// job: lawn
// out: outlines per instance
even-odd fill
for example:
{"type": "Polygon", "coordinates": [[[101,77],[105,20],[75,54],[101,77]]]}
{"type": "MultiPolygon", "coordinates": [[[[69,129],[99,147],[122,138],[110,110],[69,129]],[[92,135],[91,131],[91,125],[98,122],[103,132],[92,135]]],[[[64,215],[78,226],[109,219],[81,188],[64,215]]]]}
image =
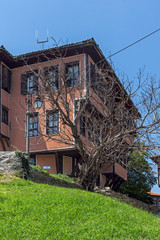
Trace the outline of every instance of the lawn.
{"type": "Polygon", "coordinates": [[[34,239],[42,239],[46,240],[59,239],[61,240],[66,239],[84,239],[105,239],[149,239],[153,240],[160,239],[160,218],[153,216],[152,214],[132,207],[115,199],[98,194],[88,192],[78,189],[72,189],[41,184],[33,183],[33,182],[20,179],[3,180],[1,176],[0,187],[0,239],[14,240],[23,239],[27,240],[34,239]]]}

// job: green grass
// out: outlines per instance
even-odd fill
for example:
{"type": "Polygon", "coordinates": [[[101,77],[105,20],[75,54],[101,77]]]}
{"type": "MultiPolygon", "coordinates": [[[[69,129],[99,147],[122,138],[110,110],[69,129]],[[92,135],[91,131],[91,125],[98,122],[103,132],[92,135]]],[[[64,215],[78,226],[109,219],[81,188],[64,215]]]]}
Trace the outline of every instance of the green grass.
{"type": "Polygon", "coordinates": [[[49,172],[48,172],[45,170],[44,170],[39,166],[38,165],[34,166],[31,165],[29,166],[37,170],[38,171],[43,173],[47,175],[50,175],[49,172]]]}
{"type": "Polygon", "coordinates": [[[15,179],[8,181],[1,177],[0,178],[0,239],[14,240],[23,239],[27,240],[36,239],[50,240],[59,239],[61,240],[66,239],[72,240],[83,239],[95,239],[105,240],[110,239],[149,239],[153,240],[160,239],[160,218],[154,216],[150,213],[140,210],[114,199],[99,194],[87,192],[79,189],[72,189],[41,184],[34,183],[30,181],[26,181],[22,179],[15,179]]]}
{"type": "Polygon", "coordinates": [[[71,183],[76,183],[76,181],[77,179],[69,177],[68,175],[62,174],[58,173],[60,174],[49,174],[55,178],[61,179],[71,183]]]}

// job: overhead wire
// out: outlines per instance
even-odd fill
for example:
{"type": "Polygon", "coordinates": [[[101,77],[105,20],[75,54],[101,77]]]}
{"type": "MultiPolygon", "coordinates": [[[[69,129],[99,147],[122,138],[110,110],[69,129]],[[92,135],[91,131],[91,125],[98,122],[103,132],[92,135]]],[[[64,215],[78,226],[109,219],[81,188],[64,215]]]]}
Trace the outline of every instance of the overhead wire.
{"type": "Polygon", "coordinates": [[[141,41],[142,41],[147,38],[159,31],[160,31],[160,28],[158,28],[158,29],[145,36],[138,40],[129,45],[114,53],[107,57],[108,58],[110,58],[115,55],[121,52],[134,45],[140,42],[141,41]]]}

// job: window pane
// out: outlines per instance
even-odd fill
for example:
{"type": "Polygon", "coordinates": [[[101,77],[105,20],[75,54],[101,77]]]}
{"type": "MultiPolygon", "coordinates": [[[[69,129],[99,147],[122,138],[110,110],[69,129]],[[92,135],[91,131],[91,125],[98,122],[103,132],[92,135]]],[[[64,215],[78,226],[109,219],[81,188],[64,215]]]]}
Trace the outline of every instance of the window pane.
{"type": "Polygon", "coordinates": [[[58,119],[55,119],[54,122],[54,126],[58,126],[58,119]]]}
{"type": "Polygon", "coordinates": [[[48,117],[49,122],[50,121],[53,121],[53,114],[50,114],[48,117]]]}
{"type": "Polygon", "coordinates": [[[38,135],[38,131],[36,130],[34,130],[34,136],[37,136],[38,135]]]}
{"type": "Polygon", "coordinates": [[[77,86],[78,84],[78,80],[75,80],[74,82],[74,86],[77,86]]]}
{"type": "Polygon", "coordinates": [[[58,132],[59,119],[59,115],[58,113],[53,111],[54,110],[49,110],[48,112],[47,110],[46,123],[46,133],[49,134],[57,134],[58,132]]]}
{"type": "Polygon", "coordinates": [[[48,126],[51,127],[53,126],[53,122],[51,120],[49,123],[48,121],[48,126]]]}
{"type": "Polygon", "coordinates": [[[30,114],[29,119],[29,135],[30,137],[34,136],[38,136],[38,120],[37,113],[32,113],[34,114],[30,114]]]}
{"type": "Polygon", "coordinates": [[[58,134],[58,130],[59,130],[58,126],[54,126],[53,130],[54,134],[58,134]]]}
{"type": "Polygon", "coordinates": [[[68,72],[69,74],[73,74],[73,67],[68,67],[68,72]]]}
{"type": "Polygon", "coordinates": [[[79,71],[79,63],[75,63],[71,64],[67,64],[67,78],[69,78],[67,83],[68,87],[73,87],[78,85],[79,71]]]}
{"type": "Polygon", "coordinates": [[[74,77],[76,80],[79,76],[77,75],[79,75],[78,66],[75,66],[74,69],[74,77]]]}
{"type": "Polygon", "coordinates": [[[36,162],[35,158],[30,158],[29,160],[29,164],[33,166],[37,165],[36,164],[36,162]]]}
{"type": "Polygon", "coordinates": [[[2,122],[8,125],[8,109],[2,106],[2,122]]]}
{"type": "Polygon", "coordinates": [[[37,129],[38,124],[36,123],[34,123],[33,126],[34,129],[37,129]]]}
{"type": "Polygon", "coordinates": [[[46,90],[49,90],[58,89],[58,66],[54,66],[50,67],[45,70],[44,71],[45,76],[46,80],[46,90]]]}
{"type": "Polygon", "coordinates": [[[33,87],[33,82],[30,81],[29,84],[29,88],[33,87]]]}

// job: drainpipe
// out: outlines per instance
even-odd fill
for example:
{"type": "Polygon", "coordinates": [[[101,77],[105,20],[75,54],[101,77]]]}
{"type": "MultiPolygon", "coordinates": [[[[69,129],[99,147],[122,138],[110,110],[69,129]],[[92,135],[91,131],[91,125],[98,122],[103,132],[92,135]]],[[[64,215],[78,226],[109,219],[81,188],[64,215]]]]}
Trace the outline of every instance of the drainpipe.
{"type": "Polygon", "coordinates": [[[28,156],[28,161],[29,159],[29,154],[30,156],[29,151],[29,114],[30,116],[29,105],[30,104],[29,101],[30,101],[29,96],[29,77],[27,80],[27,101],[26,99],[27,105],[26,120],[26,152],[28,156]]]}

